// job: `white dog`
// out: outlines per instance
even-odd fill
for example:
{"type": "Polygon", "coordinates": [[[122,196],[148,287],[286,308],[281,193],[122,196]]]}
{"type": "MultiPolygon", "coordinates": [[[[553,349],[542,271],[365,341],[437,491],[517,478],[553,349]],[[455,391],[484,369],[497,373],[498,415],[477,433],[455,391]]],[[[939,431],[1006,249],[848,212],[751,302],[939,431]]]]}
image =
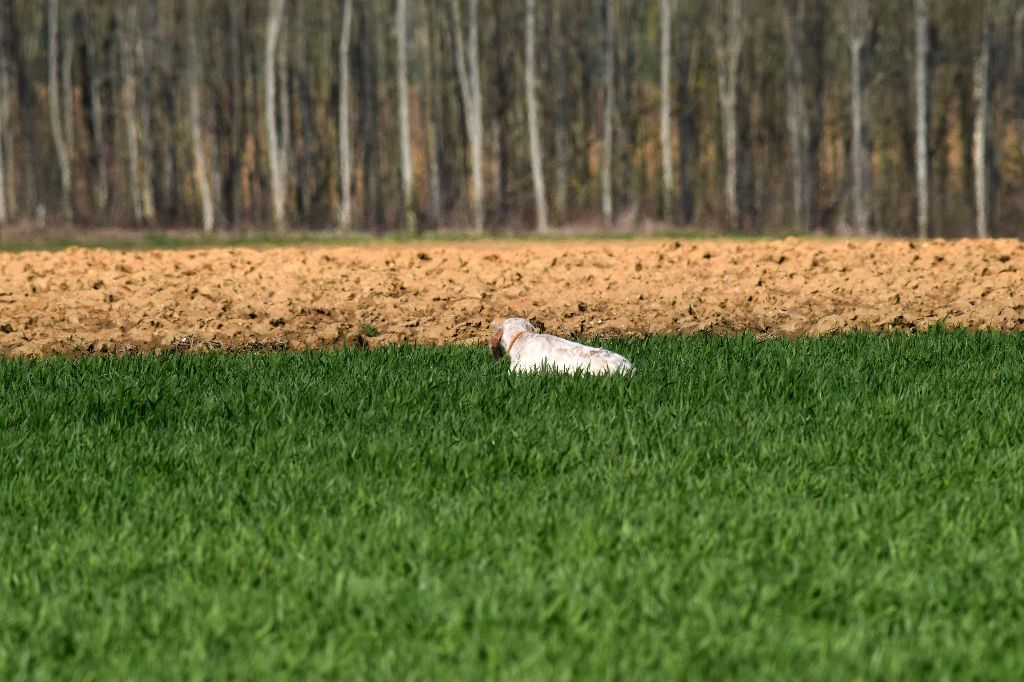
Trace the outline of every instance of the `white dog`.
{"type": "Polygon", "coordinates": [[[501,359],[503,350],[509,354],[512,372],[527,372],[545,369],[561,372],[574,372],[578,370],[592,374],[631,373],[635,370],[631,362],[622,356],[605,349],[591,347],[547,334],[540,334],[528,320],[521,318],[509,318],[500,323],[491,340],[490,347],[493,357],[497,360],[501,359]]]}

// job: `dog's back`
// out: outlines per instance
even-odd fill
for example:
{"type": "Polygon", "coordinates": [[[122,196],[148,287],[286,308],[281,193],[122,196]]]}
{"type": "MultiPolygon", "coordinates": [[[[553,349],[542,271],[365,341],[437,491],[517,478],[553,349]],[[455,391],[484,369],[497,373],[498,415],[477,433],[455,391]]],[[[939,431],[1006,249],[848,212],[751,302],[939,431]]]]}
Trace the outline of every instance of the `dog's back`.
{"type": "Polygon", "coordinates": [[[513,347],[510,353],[512,371],[532,371],[543,369],[566,372],[582,371],[590,374],[631,373],[634,369],[632,363],[625,357],[603,348],[595,348],[547,334],[525,334],[513,347]]]}

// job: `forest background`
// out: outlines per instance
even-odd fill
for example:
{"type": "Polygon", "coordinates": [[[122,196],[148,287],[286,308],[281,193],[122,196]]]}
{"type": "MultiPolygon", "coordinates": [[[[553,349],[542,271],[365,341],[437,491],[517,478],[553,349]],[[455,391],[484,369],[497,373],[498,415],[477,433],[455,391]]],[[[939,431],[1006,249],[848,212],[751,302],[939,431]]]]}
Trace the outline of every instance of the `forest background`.
{"type": "Polygon", "coordinates": [[[3,0],[0,4],[0,226],[193,227],[225,232],[255,228],[350,231],[376,234],[454,229],[473,233],[545,231],[580,225],[629,232],[679,225],[735,233],[883,234],[905,236],[1019,236],[1024,226],[1024,6],[1019,0],[312,0],[178,1],[3,0]]]}

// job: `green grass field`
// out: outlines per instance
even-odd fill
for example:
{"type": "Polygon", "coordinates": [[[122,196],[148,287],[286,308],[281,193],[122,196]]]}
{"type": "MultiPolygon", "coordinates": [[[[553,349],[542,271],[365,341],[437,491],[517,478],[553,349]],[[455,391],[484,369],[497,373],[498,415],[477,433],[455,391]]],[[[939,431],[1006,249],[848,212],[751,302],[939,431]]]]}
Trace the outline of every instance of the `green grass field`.
{"type": "Polygon", "coordinates": [[[975,677],[1017,679],[1024,663],[1024,336],[935,331],[921,336],[843,336],[797,342],[704,336],[614,342],[641,369],[633,379],[508,375],[481,347],[409,348],[292,354],[140,357],[0,362],[0,678],[448,679],[930,679],[975,677]]]}

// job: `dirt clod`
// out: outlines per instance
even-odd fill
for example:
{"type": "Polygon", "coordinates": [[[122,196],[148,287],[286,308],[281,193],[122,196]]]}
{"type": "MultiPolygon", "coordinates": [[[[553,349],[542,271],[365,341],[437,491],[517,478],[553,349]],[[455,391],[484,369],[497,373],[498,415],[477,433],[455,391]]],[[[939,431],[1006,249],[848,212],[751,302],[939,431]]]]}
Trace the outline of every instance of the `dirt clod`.
{"type": "Polygon", "coordinates": [[[600,241],[215,249],[128,252],[77,248],[53,252],[0,253],[0,355],[84,354],[131,348],[133,352],[301,348],[398,343],[484,342],[495,322],[512,314],[543,322],[550,333],[596,335],[748,331],[766,337],[831,334],[847,331],[921,331],[936,323],[980,329],[1024,329],[1024,276],[1008,263],[1020,246],[1012,240],[933,241],[929,242],[809,240],[780,241],[600,241]]]}

